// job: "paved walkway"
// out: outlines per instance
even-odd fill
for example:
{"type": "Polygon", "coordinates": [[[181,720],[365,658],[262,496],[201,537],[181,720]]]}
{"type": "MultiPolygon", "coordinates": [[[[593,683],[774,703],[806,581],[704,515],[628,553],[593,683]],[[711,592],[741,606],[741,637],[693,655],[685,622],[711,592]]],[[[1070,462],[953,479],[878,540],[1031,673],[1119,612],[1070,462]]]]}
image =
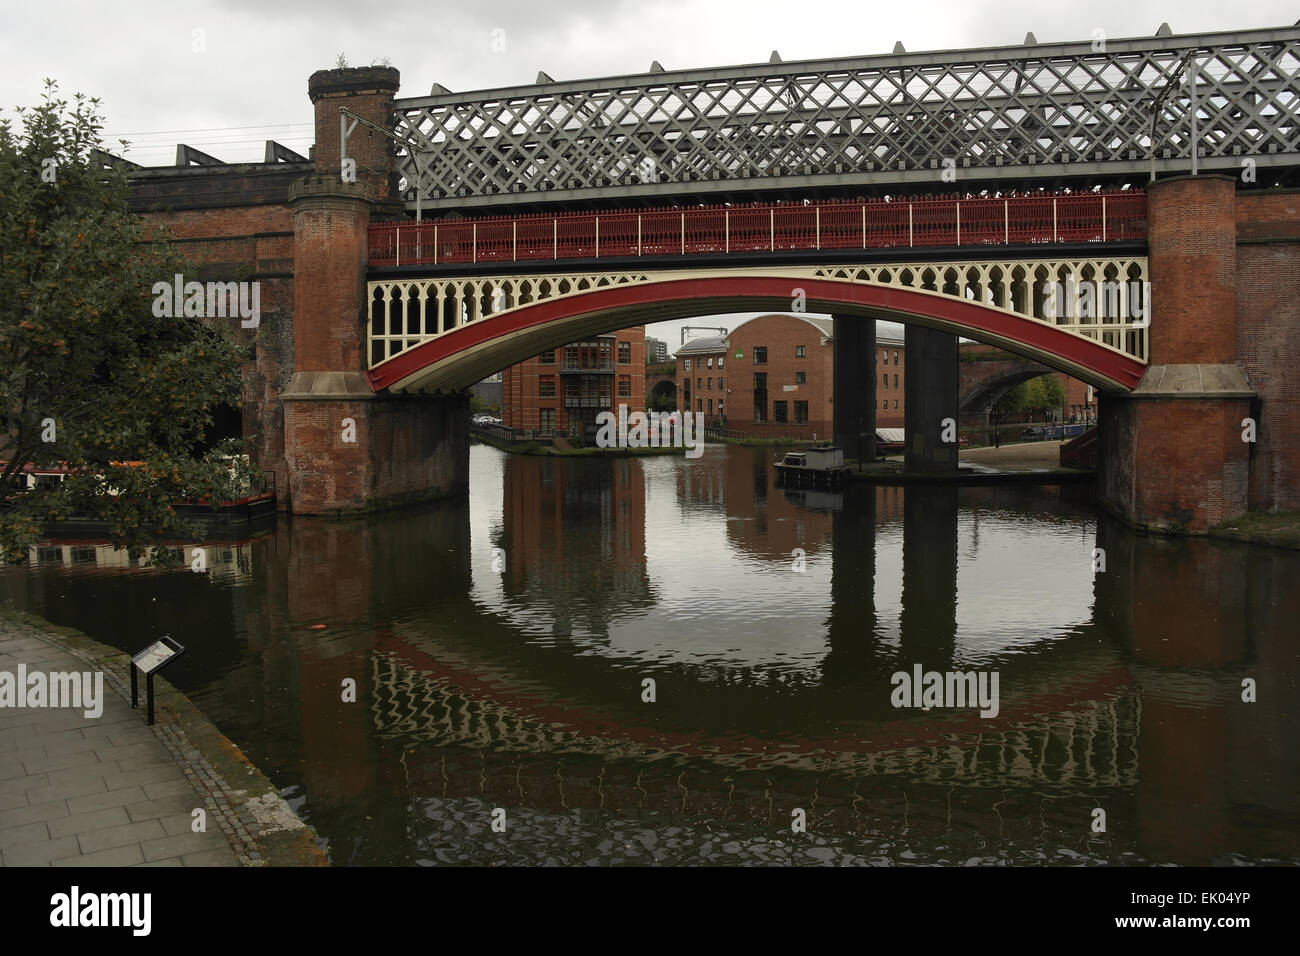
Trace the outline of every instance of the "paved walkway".
{"type": "MultiPolygon", "coordinates": [[[[102,715],[88,719],[81,709],[21,708],[0,707],[0,866],[238,865],[238,859],[207,803],[145,720],[143,680],[139,711],[104,681],[102,715]],[[207,833],[191,832],[194,809],[207,808],[207,833]]],[[[87,663],[31,634],[11,633],[0,627],[0,669],[16,676],[20,662],[32,671],[88,671],[87,663]]]]}
{"type": "Polygon", "coordinates": [[[1060,446],[1064,443],[1056,439],[1051,441],[1031,442],[1004,445],[999,448],[989,447],[962,449],[959,453],[959,460],[1007,470],[1044,469],[1055,469],[1059,467],[1060,446]]]}

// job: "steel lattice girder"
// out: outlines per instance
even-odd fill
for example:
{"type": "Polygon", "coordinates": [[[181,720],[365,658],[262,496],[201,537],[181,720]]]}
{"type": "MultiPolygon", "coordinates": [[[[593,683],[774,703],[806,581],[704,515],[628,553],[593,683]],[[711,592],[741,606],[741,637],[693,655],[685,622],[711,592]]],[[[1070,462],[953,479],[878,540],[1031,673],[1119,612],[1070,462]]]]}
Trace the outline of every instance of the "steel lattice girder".
{"type": "Polygon", "coordinates": [[[408,206],[415,207],[415,183],[422,182],[421,206],[433,210],[551,201],[656,200],[761,190],[929,183],[938,187],[946,160],[961,178],[1013,180],[1146,173],[1154,104],[1163,91],[1156,131],[1156,168],[1163,172],[1187,172],[1191,158],[1191,96],[1182,76],[1195,73],[1201,169],[1239,169],[1246,157],[1260,166],[1300,166],[1300,27],[1239,32],[907,54],[692,70],[396,100],[395,133],[428,147],[417,156],[426,169],[420,177],[409,149],[397,154],[408,206]]]}

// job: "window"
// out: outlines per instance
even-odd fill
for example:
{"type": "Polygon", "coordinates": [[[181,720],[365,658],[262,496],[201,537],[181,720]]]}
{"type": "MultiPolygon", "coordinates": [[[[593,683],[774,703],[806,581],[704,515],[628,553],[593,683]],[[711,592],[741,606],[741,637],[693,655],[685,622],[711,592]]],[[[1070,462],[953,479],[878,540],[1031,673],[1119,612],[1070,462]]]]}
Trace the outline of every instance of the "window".
{"type": "Polygon", "coordinates": [[[882,350],[880,361],[879,359],[880,364],[888,364],[888,352],[882,350]]]}
{"type": "Polygon", "coordinates": [[[806,373],[803,371],[796,371],[795,374],[795,385],[806,384],[806,373]]]}
{"type": "Polygon", "coordinates": [[[707,386],[708,390],[713,390],[713,378],[709,377],[707,380],[707,386]]]}
{"type": "Polygon", "coordinates": [[[691,372],[691,358],[684,358],[684,372],[691,372]]]}
{"type": "Polygon", "coordinates": [[[703,378],[697,378],[696,384],[698,392],[703,390],[703,378]]]}
{"type": "Polygon", "coordinates": [[[724,412],[724,403],[722,399],[718,399],[717,412],[719,416],[722,416],[724,412]]]}
{"type": "Polygon", "coordinates": [[[899,400],[895,399],[893,404],[894,410],[897,410],[899,406],[899,400]]]}
{"type": "Polygon", "coordinates": [[[882,401],[882,409],[888,409],[889,407],[889,403],[888,399],[882,401]]]}
{"type": "Polygon", "coordinates": [[[720,376],[718,379],[718,390],[723,392],[724,388],[723,381],[723,377],[720,376]]]}
{"type": "Polygon", "coordinates": [[[707,405],[707,409],[709,416],[713,416],[713,400],[708,398],[707,405]]]}
{"type": "Polygon", "coordinates": [[[541,365],[555,365],[555,350],[549,350],[541,353],[539,359],[541,365]]]}
{"type": "Polygon", "coordinates": [[[794,406],[795,424],[808,424],[808,415],[809,403],[806,401],[795,401],[794,406]]]}
{"type": "Polygon", "coordinates": [[[630,397],[632,393],[631,380],[631,376],[619,376],[618,387],[618,393],[619,397],[630,397]]]}
{"type": "Polygon", "coordinates": [[[893,388],[897,389],[899,386],[899,378],[897,374],[894,374],[893,379],[893,388]]]}
{"type": "Polygon", "coordinates": [[[753,364],[767,364],[767,347],[755,347],[753,350],[753,364]]]}
{"type": "Polygon", "coordinates": [[[684,408],[689,409],[691,394],[691,379],[688,377],[683,380],[684,392],[684,408]]]}
{"type": "Polygon", "coordinates": [[[795,347],[795,358],[806,358],[806,346],[799,345],[795,347]]]}
{"type": "Polygon", "coordinates": [[[888,373],[882,373],[882,382],[883,388],[888,389],[889,385],[888,379],[889,379],[888,373]]]}
{"type": "Polygon", "coordinates": [[[754,373],[753,406],[755,423],[766,423],[767,387],[767,373],[754,373]]]}
{"type": "Polygon", "coordinates": [[[717,368],[719,369],[723,368],[723,357],[719,356],[717,359],[717,368]]]}
{"type": "Polygon", "coordinates": [[[899,364],[899,355],[898,351],[894,351],[893,356],[894,362],[892,363],[896,366],[900,365],[899,364]]]}
{"type": "Polygon", "coordinates": [[[773,420],[775,423],[784,424],[788,422],[787,405],[787,401],[773,401],[773,420]]]}
{"type": "Polygon", "coordinates": [[[539,397],[555,397],[556,393],[556,381],[554,376],[541,376],[539,379],[539,397]]]}
{"type": "Polygon", "coordinates": [[[540,408],[539,428],[544,433],[549,433],[554,431],[555,427],[555,408],[540,408]]]}
{"type": "Polygon", "coordinates": [[[631,364],[630,347],[630,342],[622,341],[617,342],[618,356],[618,364],[631,364]]]}
{"type": "Polygon", "coordinates": [[[703,399],[697,399],[697,412],[703,412],[704,408],[703,407],[703,399]]]}
{"type": "Polygon", "coordinates": [[[714,360],[712,356],[707,359],[707,367],[712,370],[714,360]]]}

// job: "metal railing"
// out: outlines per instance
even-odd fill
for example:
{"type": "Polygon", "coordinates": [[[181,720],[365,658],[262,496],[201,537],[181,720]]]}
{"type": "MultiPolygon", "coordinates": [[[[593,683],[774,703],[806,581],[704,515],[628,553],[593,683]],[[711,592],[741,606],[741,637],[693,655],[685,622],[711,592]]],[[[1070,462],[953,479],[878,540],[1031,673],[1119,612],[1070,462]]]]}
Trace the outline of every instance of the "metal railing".
{"type": "Polygon", "coordinates": [[[612,359],[589,361],[575,360],[566,358],[559,365],[559,372],[594,373],[615,372],[615,365],[612,359]]]}
{"type": "Polygon", "coordinates": [[[1048,195],[908,200],[863,200],[693,207],[680,209],[632,210],[371,224],[369,228],[369,263],[373,266],[434,265],[583,259],[771,253],[795,251],[988,246],[1057,243],[1098,243],[1143,240],[1147,237],[1146,194],[1139,190],[1048,195]]]}

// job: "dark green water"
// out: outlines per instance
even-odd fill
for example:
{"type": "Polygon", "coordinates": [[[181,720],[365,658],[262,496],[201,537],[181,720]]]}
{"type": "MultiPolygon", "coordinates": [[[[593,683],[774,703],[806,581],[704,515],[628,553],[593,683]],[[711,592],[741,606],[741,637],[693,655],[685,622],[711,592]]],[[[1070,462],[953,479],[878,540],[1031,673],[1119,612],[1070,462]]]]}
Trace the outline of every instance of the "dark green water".
{"type": "Polygon", "coordinates": [[[206,574],[125,567],[110,549],[64,543],[28,567],[0,569],[0,597],[128,651],[169,632],[190,649],[167,673],[270,778],[325,841],[334,864],[533,863],[1004,864],[1300,862],[1300,721],[1298,713],[1300,554],[1207,541],[1141,538],[1103,519],[1083,488],[852,488],[838,495],[776,489],[771,450],[710,447],[704,457],[600,461],[515,458],[475,445],[469,499],[352,522],[282,519],[271,535],[210,549],[206,574]],[[998,715],[986,719],[973,707],[894,708],[891,674],[922,670],[997,673],[998,715]],[[1245,678],[1256,682],[1256,702],[1241,700],[1245,678]],[[357,682],[357,702],[341,700],[347,679],[357,682]],[[492,832],[493,809],[504,810],[505,832],[492,832]]]}

